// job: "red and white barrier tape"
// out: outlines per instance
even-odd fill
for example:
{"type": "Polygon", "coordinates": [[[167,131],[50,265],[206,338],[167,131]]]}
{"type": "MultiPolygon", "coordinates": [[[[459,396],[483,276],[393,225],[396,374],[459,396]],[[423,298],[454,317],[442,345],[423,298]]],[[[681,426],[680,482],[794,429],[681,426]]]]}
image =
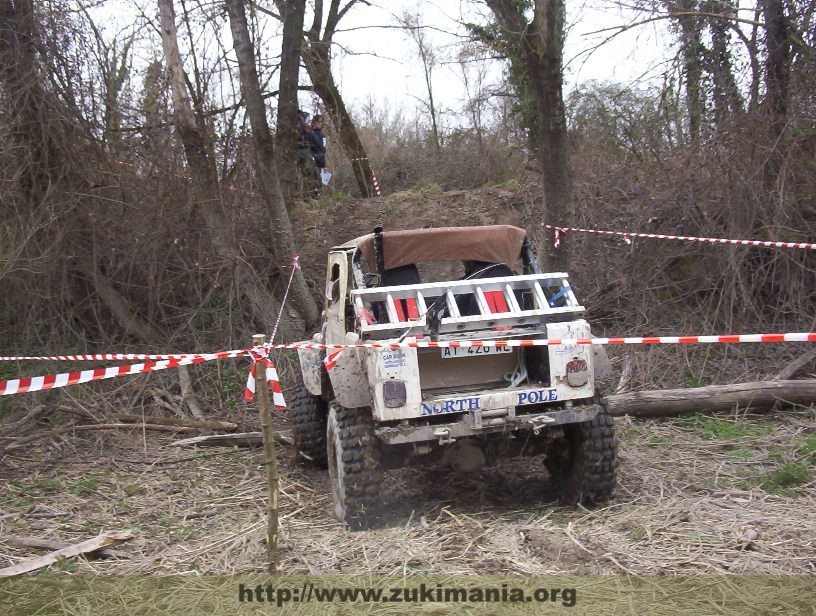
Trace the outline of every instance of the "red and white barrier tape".
{"type": "Polygon", "coordinates": [[[247,402],[253,402],[256,391],[256,367],[262,362],[265,366],[265,376],[271,390],[273,403],[276,409],[286,409],[286,403],[283,395],[276,368],[268,358],[268,351],[262,347],[258,347],[248,352],[253,359],[244,393],[244,397],[247,402]]]}
{"type": "Polygon", "coordinates": [[[0,396],[35,391],[46,390],[117,377],[156,371],[215,360],[227,357],[238,357],[247,355],[245,351],[232,351],[223,353],[202,355],[191,355],[181,359],[171,359],[121,366],[108,367],[51,375],[0,381],[0,396]]]}
{"type": "MultiPolygon", "coordinates": [[[[372,174],[372,182],[376,197],[381,197],[382,195],[378,182],[376,175],[373,170],[369,164],[372,174]]],[[[366,157],[359,157],[351,159],[352,163],[359,161],[370,160],[366,157]]],[[[362,162],[359,167],[364,171],[362,162]]]]}
{"type": "MultiPolygon", "coordinates": [[[[369,348],[378,349],[420,348],[440,349],[445,348],[496,347],[564,346],[587,345],[658,344],[760,343],[801,342],[816,342],[816,331],[802,333],[748,334],[688,336],[617,337],[595,338],[553,339],[472,340],[446,341],[430,341],[420,340],[412,342],[341,344],[301,343],[270,345],[272,349],[289,349],[336,350],[369,348]]],[[[330,354],[326,361],[334,360],[337,354],[330,354]]]]}
{"type": "Polygon", "coordinates": [[[222,359],[250,356],[254,359],[245,393],[246,400],[252,401],[255,389],[254,369],[259,360],[266,364],[266,379],[271,387],[273,402],[277,408],[285,408],[285,403],[276,369],[266,356],[268,350],[260,348],[249,350],[238,350],[204,354],[190,354],[173,356],[124,354],[78,355],[71,356],[2,358],[0,360],[76,360],[125,359],[135,357],[158,357],[163,359],[144,363],[122,366],[116,366],[57,374],[0,381],[0,396],[52,389],[118,377],[157,371],[222,359]]]}
{"type": "Polygon", "coordinates": [[[720,238],[711,238],[687,236],[631,232],[625,232],[593,229],[570,227],[562,227],[546,224],[541,225],[546,228],[553,230],[556,235],[556,242],[560,243],[559,234],[563,232],[580,232],[604,235],[620,236],[629,244],[632,238],[662,239],[721,244],[728,244],[777,248],[790,248],[816,250],[816,243],[767,241],[757,240],[744,240],[720,238]]]}
{"type": "Polygon", "coordinates": [[[336,365],[338,356],[342,353],[343,349],[340,349],[327,354],[323,361],[327,371],[331,371],[336,365]]]}
{"type": "Polygon", "coordinates": [[[240,356],[231,354],[236,353],[247,354],[243,351],[231,351],[211,354],[104,354],[82,355],[36,356],[4,356],[0,357],[0,361],[144,361],[179,360],[200,357],[211,359],[217,359],[240,356]]]}
{"type": "MultiPolygon", "coordinates": [[[[290,350],[295,349],[333,350],[372,348],[377,349],[420,348],[438,349],[445,348],[494,347],[502,348],[549,346],[648,344],[679,344],[816,342],[816,332],[685,336],[622,337],[557,339],[473,340],[445,341],[420,340],[411,342],[344,344],[297,343],[287,344],[271,344],[253,349],[177,356],[171,358],[126,366],[110,367],[52,375],[0,381],[0,396],[26,392],[50,389],[88,382],[206,362],[219,359],[251,356],[255,363],[261,361],[268,362],[267,354],[270,349],[290,350]]],[[[277,374],[270,361],[267,380],[272,384],[273,400],[278,408],[285,408],[277,374]]],[[[58,356],[56,357],[73,358],[125,357],[121,355],[76,356],[58,356]]],[[[332,353],[326,358],[327,368],[335,362],[339,353],[332,353]]],[[[46,359],[51,360],[55,357],[0,358],[1,359],[46,359]]],[[[254,393],[254,370],[251,387],[248,381],[247,389],[254,393]]]]}

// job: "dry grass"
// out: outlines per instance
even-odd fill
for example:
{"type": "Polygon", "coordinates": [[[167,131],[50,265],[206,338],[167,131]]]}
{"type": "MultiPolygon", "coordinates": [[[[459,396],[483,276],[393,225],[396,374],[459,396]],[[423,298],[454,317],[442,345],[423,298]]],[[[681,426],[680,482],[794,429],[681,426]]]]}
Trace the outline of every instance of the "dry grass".
{"type": "MultiPolygon", "coordinates": [[[[608,507],[593,511],[559,508],[539,460],[509,460],[464,478],[437,467],[398,470],[387,477],[385,508],[389,514],[382,529],[356,533],[346,532],[330,515],[326,473],[294,464],[291,449],[281,447],[281,565],[288,573],[473,574],[688,574],[711,573],[768,574],[815,574],[816,470],[803,445],[814,440],[816,416],[812,408],[763,418],[715,419],[701,418],[638,422],[618,420],[621,460],[617,495],[608,507]],[[795,485],[780,485],[774,472],[796,463],[811,473],[795,485]]],[[[37,555],[33,550],[8,546],[3,536],[40,537],[74,544],[104,530],[134,528],[138,538],[118,548],[128,555],[104,560],[59,563],[53,568],[76,572],[174,574],[196,572],[216,574],[259,573],[265,570],[265,487],[261,451],[218,448],[182,449],[171,446],[172,437],[117,433],[78,436],[2,459],[0,509],[0,565],[7,566],[37,555]]]]}

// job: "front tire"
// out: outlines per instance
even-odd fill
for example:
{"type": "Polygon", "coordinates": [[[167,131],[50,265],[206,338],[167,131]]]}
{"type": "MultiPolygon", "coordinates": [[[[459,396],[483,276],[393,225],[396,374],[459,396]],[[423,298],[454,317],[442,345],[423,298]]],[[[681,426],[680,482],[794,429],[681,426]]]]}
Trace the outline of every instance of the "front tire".
{"type": "Polygon", "coordinates": [[[344,522],[353,530],[369,529],[375,520],[381,497],[381,487],[383,476],[379,443],[374,434],[371,410],[367,407],[348,409],[332,403],[329,408],[326,435],[328,455],[328,465],[335,515],[339,521],[344,522]]]}
{"type": "Polygon", "coordinates": [[[306,388],[301,378],[299,378],[287,395],[288,406],[292,419],[293,442],[295,451],[299,457],[320,468],[326,469],[327,465],[326,427],[327,421],[327,404],[323,399],[310,393],[306,388]]]}
{"type": "Polygon", "coordinates": [[[564,425],[565,436],[554,443],[549,449],[545,463],[552,477],[560,485],[560,501],[566,505],[600,506],[608,502],[612,496],[616,482],[617,454],[617,446],[613,419],[605,407],[601,407],[597,415],[591,421],[564,425]]]}

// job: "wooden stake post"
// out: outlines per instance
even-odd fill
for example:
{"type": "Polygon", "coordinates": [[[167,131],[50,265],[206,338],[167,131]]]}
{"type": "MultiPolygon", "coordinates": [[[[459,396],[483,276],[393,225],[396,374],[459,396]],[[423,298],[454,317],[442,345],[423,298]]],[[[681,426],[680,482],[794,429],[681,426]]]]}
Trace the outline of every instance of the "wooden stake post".
{"type": "MultiPolygon", "coordinates": [[[[267,471],[268,505],[267,548],[269,571],[273,573],[277,571],[278,561],[278,472],[274,436],[271,423],[271,409],[270,392],[266,380],[266,365],[260,361],[255,366],[256,395],[260,412],[262,431],[264,454],[267,471]]],[[[253,346],[262,346],[265,342],[265,335],[253,335],[253,346]]]]}

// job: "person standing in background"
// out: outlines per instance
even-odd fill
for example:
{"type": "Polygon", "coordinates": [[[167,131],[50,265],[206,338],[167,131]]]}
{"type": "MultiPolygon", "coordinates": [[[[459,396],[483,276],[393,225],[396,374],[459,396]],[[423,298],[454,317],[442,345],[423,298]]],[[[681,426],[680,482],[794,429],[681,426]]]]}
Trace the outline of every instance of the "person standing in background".
{"type": "Polygon", "coordinates": [[[326,167],[326,139],[323,130],[324,123],[322,115],[316,114],[312,118],[310,134],[310,145],[314,163],[319,170],[324,170],[326,167]]]}
{"type": "Polygon", "coordinates": [[[316,166],[313,151],[313,141],[312,130],[309,120],[309,113],[298,110],[298,129],[299,133],[297,149],[298,153],[298,164],[302,177],[304,188],[308,187],[310,191],[320,178],[320,168],[316,166]]]}

